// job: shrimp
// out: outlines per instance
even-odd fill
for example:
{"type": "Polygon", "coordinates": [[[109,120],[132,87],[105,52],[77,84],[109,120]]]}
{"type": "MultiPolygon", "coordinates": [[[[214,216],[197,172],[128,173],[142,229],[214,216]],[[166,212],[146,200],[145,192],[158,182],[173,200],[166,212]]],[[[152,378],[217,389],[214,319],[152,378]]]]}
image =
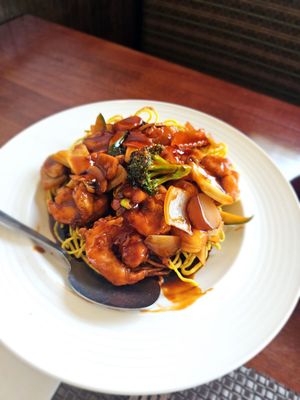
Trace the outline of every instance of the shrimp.
{"type": "Polygon", "coordinates": [[[66,167],[55,160],[50,156],[45,161],[41,169],[41,179],[43,187],[46,190],[55,189],[62,185],[66,180],[67,178],[67,169],[66,167]]]}
{"type": "Polygon", "coordinates": [[[116,180],[118,172],[120,175],[121,173],[120,169],[122,169],[117,158],[111,156],[100,152],[96,153],[96,152],[91,154],[91,164],[83,173],[75,175],[71,175],[72,181],[79,182],[83,182],[86,187],[87,191],[91,193],[101,194],[109,190],[111,185],[110,181],[116,180]]]}
{"type": "Polygon", "coordinates": [[[48,199],[48,210],[55,220],[63,224],[72,224],[75,220],[79,218],[79,211],[76,207],[73,198],[72,193],[72,189],[67,187],[63,187],[57,190],[57,194],[54,201],[48,199]]]}
{"type": "Polygon", "coordinates": [[[140,204],[139,208],[128,211],[124,214],[127,221],[130,225],[136,229],[139,234],[146,236],[156,234],[165,234],[170,230],[170,226],[166,224],[164,217],[164,201],[165,193],[160,193],[149,197],[140,204]]]}
{"type": "Polygon", "coordinates": [[[229,174],[231,170],[231,165],[228,159],[215,155],[206,155],[201,161],[201,165],[204,167],[207,172],[213,175],[221,178],[229,174]]]}
{"type": "Polygon", "coordinates": [[[58,190],[54,200],[48,200],[48,211],[54,218],[57,221],[64,224],[69,224],[73,226],[81,226],[94,221],[100,217],[106,212],[108,205],[108,200],[106,196],[102,194],[103,195],[96,196],[88,192],[85,186],[81,181],[73,189],[66,186],[59,189],[58,190]]]}
{"type": "Polygon", "coordinates": [[[136,268],[146,260],[148,256],[148,249],[143,242],[141,236],[137,234],[133,234],[133,235],[127,238],[123,241],[121,241],[120,246],[120,250],[122,257],[122,261],[129,267],[133,269],[136,268]]]}
{"type": "Polygon", "coordinates": [[[123,197],[127,198],[131,200],[133,204],[137,204],[141,203],[146,200],[149,196],[149,195],[137,187],[132,187],[131,185],[127,184],[126,186],[125,184],[121,191],[118,192],[119,195],[123,197]]]}
{"type": "Polygon", "coordinates": [[[80,232],[86,241],[85,248],[87,258],[93,269],[113,284],[117,286],[133,284],[150,276],[154,276],[163,274],[163,267],[153,267],[145,264],[145,266],[138,264],[143,262],[147,256],[147,250],[142,243],[141,237],[137,234],[133,236],[129,237],[130,233],[124,225],[124,221],[122,217],[109,217],[102,218],[95,222],[93,228],[89,229],[82,228],[80,232]],[[135,254],[138,253],[138,263],[129,255],[131,245],[135,246],[138,245],[138,248],[135,247],[135,254]],[[113,246],[118,246],[121,251],[123,263],[116,255],[113,246]]]}
{"type": "Polygon", "coordinates": [[[227,193],[236,201],[239,197],[239,191],[238,182],[239,176],[238,172],[234,170],[229,160],[225,158],[215,155],[208,155],[201,160],[201,164],[208,173],[211,174],[219,179],[221,186],[224,190],[227,193]]]}
{"type": "Polygon", "coordinates": [[[230,174],[226,175],[225,176],[221,178],[221,184],[225,191],[230,194],[235,201],[238,200],[240,192],[239,190],[238,183],[239,176],[237,172],[233,170],[232,170],[230,174]]]}
{"type": "Polygon", "coordinates": [[[112,180],[116,175],[118,171],[118,168],[119,162],[117,158],[104,153],[98,152],[96,152],[91,154],[91,158],[95,165],[103,171],[105,176],[107,180],[112,180]]]}

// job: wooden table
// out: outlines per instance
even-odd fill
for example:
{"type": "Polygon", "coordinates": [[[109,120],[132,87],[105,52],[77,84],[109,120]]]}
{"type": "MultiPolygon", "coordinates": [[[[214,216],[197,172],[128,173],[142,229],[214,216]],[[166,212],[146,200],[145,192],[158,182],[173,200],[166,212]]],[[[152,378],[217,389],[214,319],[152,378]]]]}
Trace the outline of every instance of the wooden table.
{"type": "MultiPolygon", "coordinates": [[[[255,139],[263,139],[299,154],[300,150],[300,108],[226,82],[164,61],[103,40],[47,22],[31,16],[24,16],[0,26],[0,144],[3,144],[21,130],[42,118],[69,107],[102,100],[129,98],[151,99],[176,103],[195,108],[215,116],[229,123],[255,139]]],[[[274,340],[257,356],[246,365],[264,373],[284,384],[292,390],[300,392],[300,306],[298,305],[286,326],[274,340]]]]}

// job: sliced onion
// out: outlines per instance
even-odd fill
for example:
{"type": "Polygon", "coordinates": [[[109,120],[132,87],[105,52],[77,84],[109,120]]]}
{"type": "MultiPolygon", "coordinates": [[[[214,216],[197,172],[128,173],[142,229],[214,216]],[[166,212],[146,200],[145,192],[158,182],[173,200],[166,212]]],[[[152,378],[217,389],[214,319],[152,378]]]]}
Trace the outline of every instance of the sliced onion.
{"type": "Polygon", "coordinates": [[[222,220],[220,224],[216,229],[211,230],[207,232],[209,241],[211,242],[218,243],[222,241],[223,241],[224,237],[224,224],[222,220]]]}
{"type": "Polygon", "coordinates": [[[193,227],[199,230],[205,230],[205,231],[217,228],[221,221],[221,217],[220,212],[213,200],[202,192],[197,195],[192,197],[189,201],[187,207],[187,213],[193,227]]]}
{"type": "Polygon", "coordinates": [[[76,174],[80,174],[84,172],[89,168],[90,164],[90,155],[88,150],[86,146],[82,143],[77,145],[70,151],[69,152],[69,162],[71,169],[72,172],[76,174]]]}
{"type": "Polygon", "coordinates": [[[196,254],[200,252],[202,248],[206,245],[208,239],[208,235],[207,232],[194,229],[193,230],[191,235],[176,228],[173,228],[173,232],[180,237],[181,241],[181,250],[187,252],[196,254]]]}
{"type": "Polygon", "coordinates": [[[159,256],[164,257],[169,257],[176,254],[176,253],[180,248],[180,244],[181,240],[178,236],[166,235],[149,235],[145,240],[145,242],[146,246],[156,254],[159,256]]]}
{"type": "Polygon", "coordinates": [[[202,265],[204,265],[205,264],[208,257],[208,249],[206,245],[204,245],[200,251],[197,255],[197,256],[199,259],[202,265]]]}
{"type": "Polygon", "coordinates": [[[208,175],[204,169],[194,163],[191,164],[192,170],[191,174],[193,181],[195,181],[201,190],[203,192],[210,197],[219,203],[223,205],[227,204],[231,204],[235,201],[231,196],[224,191],[213,176],[208,175]]]}
{"type": "Polygon", "coordinates": [[[70,168],[69,159],[69,151],[67,150],[61,150],[51,156],[54,160],[60,163],[68,168],[70,168]]]}
{"type": "Polygon", "coordinates": [[[174,186],[170,186],[167,192],[164,204],[164,214],[165,220],[168,225],[176,227],[190,234],[192,233],[191,228],[190,222],[189,222],[186,209],[190,196],[189,192],[183,189],[174,186]]]}
{"type": "Polygon", "coordinates": [[[115,177],[108,183],[108,191],[125,182],[127,178],[127,173],[125,169],[122,165],[119,164],[117,168],[117,173],[115,177]]]}
{"type": "Polygon", "coordinates": [[[77,175],[83,173],[88,169],[91,164],[90,158],[90,154],[85,144],[82,143],[75,145],[72,149],[60,151],[51,156],[52,158],[67,167],[70,168],[72,173],[77,175]]]}

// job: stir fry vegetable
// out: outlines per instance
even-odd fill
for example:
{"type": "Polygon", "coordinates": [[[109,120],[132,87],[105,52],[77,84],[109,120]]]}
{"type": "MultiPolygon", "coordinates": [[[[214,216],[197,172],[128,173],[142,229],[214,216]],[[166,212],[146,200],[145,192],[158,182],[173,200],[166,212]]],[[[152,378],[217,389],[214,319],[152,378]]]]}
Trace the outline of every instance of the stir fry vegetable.
{"type": "Polygon", "coordinates": [[[69,149],[65,149],[49,156],[41,168],[41,181],[46,192],[48,212],[54,220],[54,233],[64,249],[72,256],[83,259],[85,263],[115,285],[129,285],[151,276],[163,278],[173,274],[186,283],[197,285],[194,275],[205,264],[213,247],[219,249],[225,237],[224,224],[244,224],[252,218],[232,214],[221,208],[239,200],[239,175],[226,155],[227,148],[225,144],[215,142],[205,130],[195,128],[189,123],[182,125],[172,119],[159,123],[156,111],[150,107],[145,107],[127,118],[117,115],[105,121],[103,114],[98,115],[95,122],[81,139],[77,140],[69,149]]]}
{"type": "Polygon", "coordinates": [[[146,192],[151,195],[155,194],[159,186],[171,180],[177,180],[182,178],[189,174],[191,170],[191,167],[187,165],[182,165],[172,164],[160,156],[163,148],[161,145],[155,145],[150,147],[146,147],[132,153],[127,169],[128,171],[128,179],[134,186],[138,186],[146,192]]]}

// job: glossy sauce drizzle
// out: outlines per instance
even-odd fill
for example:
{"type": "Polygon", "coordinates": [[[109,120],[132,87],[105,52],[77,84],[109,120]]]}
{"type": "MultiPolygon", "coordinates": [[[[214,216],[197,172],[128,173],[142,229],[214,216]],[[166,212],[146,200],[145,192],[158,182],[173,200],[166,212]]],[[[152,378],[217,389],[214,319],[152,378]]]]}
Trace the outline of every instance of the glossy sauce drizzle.
{"type": "Polygon", "coordinates": [[[163,294],[172,304],[169,306],[157,306],[160,307],[155,309],[149,310],[143,310],[146,312],[157,312],[170,311],[181,310],[186,308],[192,304],[199,298],[205,294],[210,290],[202,291],[200,287],[182,281],[176,276],[172,275],[172,276],[167,277],[161,285],[161,289],[163,294]]]}
{"type": "Polygon", "coordinates": [[[40,253],[45,253],[45,249],[38,245],[34,245],[33,248],[34,250],[40,253]]]}

